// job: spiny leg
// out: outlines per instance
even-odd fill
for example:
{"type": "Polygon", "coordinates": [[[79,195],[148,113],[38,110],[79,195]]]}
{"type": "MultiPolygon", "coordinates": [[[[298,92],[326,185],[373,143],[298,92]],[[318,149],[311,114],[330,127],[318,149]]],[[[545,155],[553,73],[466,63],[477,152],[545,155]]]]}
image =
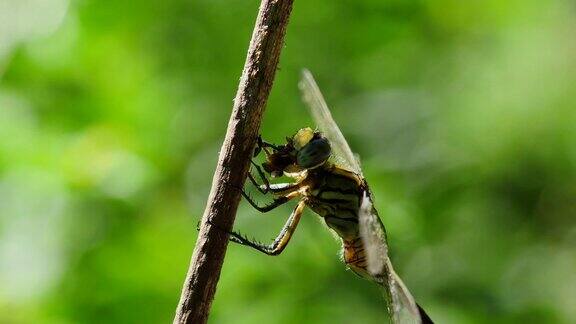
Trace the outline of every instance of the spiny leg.
{"type": "Polygon", "coordinates": [[[258,147],[263,148],[271,148],[277,151],[280,150],[280,146],[267,142],[262,139],[261,135],[259,135],[258,138],[257,143],[258,147]]]}
{"type": "Polygon", "coordinates": [[[280,146],[275,145],[265,141],[262,138],[260,134],[257,139],[257,143],[254,151],[253,156],[254,157],[258,156],[263,150],[267,156],[271,154],[270,153],[267,149],[267,148],[271,148],[276,151],[280,150],[280,146]]]}
{"type": "Polygon", "coordinates": [[[285,196],[281,196],[283,197],[276,198],[269,204],[264,206],[260,206],[247,194],[243,191],[242,190],[242,194],[252,207],[261,212],[264,213],[268,212],[284,204],[290,200],[285,196]]]}
{"type": "Polygon", "coordinates": [[[266,183],[262,185],[258,184],[251,174],[249,172],[248,177],[250,181],[262,194],[266,194],[270,192],[277,194],[288,193],[293,191],[299,189],[300,185],[299,183],[276,183],[274,184],[266,183]]]}
{"type": "Polygon", "coordinates": [[[260,177],[264,183],[265,184],[261,185],[256,181],[250,171],[248,174],[248,178],[255,187],[263,194],[267,194],[270,189],[270,183],[268,179],[262,170],[260,166],[259,166],[252,160],[250,160],[252,165],[253,165],[260,177]]]}
{"type": "MultiPolygon", "coordinates": [[[[251,172],[248,173],[248,177],[252,184],[257,187],[257,188],[261,193],[266,194],[270,189],[270,183],[268,178],[259,165],[255,163],[251,158],[250,161],[251,163],[256,170],[261,180],[263,181],[264,185],[258,184],[251,172]]],[[[280,150],[280,147],[270,143],[264,141],[259,134],[256,147],[253,156],[254,157],[258,156],[263,150],[268,158],[271,153],[266,148],[271,148],[276,151],[280,150]]]]}
{"type": "MultiPolygon", "coordinates": [[[[254,209],[262,213],[265,213],[285,204],[291,199],[299,195],[299,192],[295,190],[284,196],[279,197],[274,199],[270,204],[263,206],[258,206],[254,199],[242,189],[242,195],[254,209]]],[[[294,185],[294,188],[298,188],[300,185],[294,185]]]]}
{"type": "Polygon", "coordinates": [[[305,205],[304,200],[301,200],[295,208],[280,232],[272,244],[267,245],[256,242],[233,232],[229,233],[231,241],[240,244],[250,247],[268,255],[277,255],[282,252],[289,242],[300,220],[305,205]]]}

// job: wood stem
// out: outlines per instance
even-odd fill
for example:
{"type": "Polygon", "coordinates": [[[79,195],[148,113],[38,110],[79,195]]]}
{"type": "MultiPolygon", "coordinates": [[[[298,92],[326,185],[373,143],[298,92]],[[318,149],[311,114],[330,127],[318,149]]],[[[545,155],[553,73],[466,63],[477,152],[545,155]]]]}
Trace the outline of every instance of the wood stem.
{"type": "Polygon", "coordinates": [[[262,0],[259,11],[233,107],[226,134],[220,153],[208,201],[202,219],[196,244],[189,269],[183,287],[180,300],[173,323],[184,324],[195,324],[206,323],[220,274],[228,242],[227,231],[231,231],[240,199],[240,191],[237,189],[242,187],[249,169],[249,163],[258,135],[262,117],[275,75],[290,13],[292,8],[293,0],[262,0]]]}

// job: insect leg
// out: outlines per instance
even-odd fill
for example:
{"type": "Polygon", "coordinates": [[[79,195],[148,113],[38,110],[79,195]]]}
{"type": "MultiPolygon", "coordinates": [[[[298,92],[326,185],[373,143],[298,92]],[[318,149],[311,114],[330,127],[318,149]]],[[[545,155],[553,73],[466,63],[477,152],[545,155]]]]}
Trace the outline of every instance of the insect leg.
{"type": "Polygon", "coordinates": [[[266,176],[259,166],[252,162],[256,168],[260,176],[264,182],[264,184],[259,184],[251,173],[248,174],[248,178],[253,185],[263,194],[270,192],[277,194],[281,194],[286,192],[290,192],[300,187],[299,183],[284,183],[270,184],[266,176]]]}
{"type": "Polygon", "coordinates": [[[258,135],[257,141],[253,155],[253,157],[254,157],[258,156],[263,149],[264,147],[263,141],[261,135],[258,135]]]}
{"type": "Polygon", "coordinates": [[[270,211],[284,204],[300,194],[298,191],[293,191],[286,195],[274,199],[272,203],[264,206],[259,206],[244,190],[240,190],[242,195],[250,204],[253,207],[257,210],[263,213],[270,211]]]}
{"type": "Polygon", "coordinates": [[[230,234],[230,241],[247,246],[257,250],[268,255],[277,255],[282,252],[289,242],[300,220],[305,204],[302,199],[295,208],[280,232],[272,244],[267,245],[252,241],[236,233],[232,232],[230,234]]]}
{"type": "Polygon", "coordinates": [[[257,139],[257,143],[253,154],[253,158],[259,155],[261,151],[264,151],[267,156],[271,154],[270,153],[267,149],[267,148],[271,148],[276,151],[277,151],[281,148],[278,146],[267,142],[262,139],[261,135],[259,135],[257,139]]]}
{"type": "Polygon", "coordinates": [[[251,163],[253,166],[257,171],[260,177],[264,183],[265,184],[261,185],[254,179],[253,175],[249,172],[248,174],[248,178],[251,182],[261,193],[266,194],[270,189],[270,183],[268,179],[262,170],[260,166],[259,166],[252,160],[251,159],[251,163]]]}
{"type": "Polygon", "coordinates": [[[280,150],[280,147],[271,143],[267,142],[262,139],[261,135],[258,136],[258,141],[257,143],[258,147],[263,148],[265,148],[269,147],[277,151],[278,150],[280,150]]]}

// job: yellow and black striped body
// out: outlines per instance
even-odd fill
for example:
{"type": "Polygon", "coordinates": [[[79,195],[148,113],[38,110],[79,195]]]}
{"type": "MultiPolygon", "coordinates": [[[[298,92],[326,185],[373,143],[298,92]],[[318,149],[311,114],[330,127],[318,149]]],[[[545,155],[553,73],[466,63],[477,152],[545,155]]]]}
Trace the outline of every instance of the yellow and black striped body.
{"type": "Polygon", "coordinates": [[[367,190],[366,182],[357,174],[334,165],[328,163],[316,169],[310,170],[304,181],[307,185],[307,189],[304,193],[306,204],[316,213],[323,218],[328,227],[334,231],[342,240],[343,248],[342,256],[344,261],[350,269],[360,276],[371,280],[367,270],[366,255],[360,235],[358,213],[362,197],[367,190]]]}

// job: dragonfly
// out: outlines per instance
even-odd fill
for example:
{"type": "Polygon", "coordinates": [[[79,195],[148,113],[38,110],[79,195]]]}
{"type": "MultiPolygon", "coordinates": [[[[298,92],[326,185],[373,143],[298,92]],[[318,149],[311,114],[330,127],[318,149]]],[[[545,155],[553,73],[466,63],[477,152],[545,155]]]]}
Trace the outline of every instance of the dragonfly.
{"type": "Polygon", "coordinates": [[[235,232],[230,232],[230,240],[252,248],[269,255],[278,255],[286,248],[298,225],[305,207],[318,214],[342,242],[342,258],[348,268],[356,274],[377,284],[382,288],[389,314],[393,323],[432,323],[431,319],[417,303],[403,282],[394,270],[388,254],[388,247],[385,228],[374,206],[372,194],[366,180],[363,175],[358,158],[352,151],[335,121],[312,75],[308,70],[304,70],[299,85],[304,100],[319,129],[301,128],[295,135],[288,137],[286,143],[279,145],[266,142],[259,137],[254,154],[254,158],[264,152],[267,161],[259,165],[251,161],[263,184],[259,183],[250,172],[248,178],[262,194],[274,196],[273,202],[263,206],[259,205],[242,189],[242,195],[258,211],[266,213],[292,200],[299,200],[276,239],[270,244],[263,244],[235,232]],[[285,183],[271,183],[270,178],[276,178],[285,176],[293,181],[285,183]]]}

